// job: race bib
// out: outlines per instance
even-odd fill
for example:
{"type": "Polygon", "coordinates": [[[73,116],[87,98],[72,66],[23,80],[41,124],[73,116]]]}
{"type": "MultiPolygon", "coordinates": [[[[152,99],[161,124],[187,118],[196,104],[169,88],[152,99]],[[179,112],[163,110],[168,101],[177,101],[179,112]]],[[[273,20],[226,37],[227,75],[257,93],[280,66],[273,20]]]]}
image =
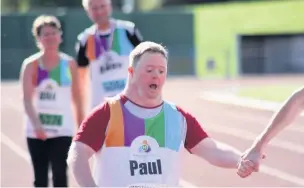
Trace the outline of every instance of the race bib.
{"type": "Polygon", "coordinates": [[[106,92],[118,92],[122,91],[125,87],[126,83],[126,80],[124,79],[120,79],[122,80],[116,80],[104,82],[102,84],[103,90],[106,92]]]}
{"type": "Polygon", "coordinates": [[[39,117],[40,121],[43,125],[43,126],[50,127],[61,127],[63,123],[63,117],[62,115],[54,114],[39,113],[39,117]]]}
{"type": "Polygon", "coordinates": [[[40,121],[44,128],[49,129],[56,129],[61,128],[64,123],[63,115],[60,111],[56,110],[43,109],[39,109],[39,117],[40,121]]]}
{"type": "Polygon", "coordinates": [[[124,63],[122,60],[122,58],[115,52],[112,51],[104,53],[99,60],[100,62],[99,68],[100,74],[105,74],[109,72],[115,71],[122,68],[124,63]]]}

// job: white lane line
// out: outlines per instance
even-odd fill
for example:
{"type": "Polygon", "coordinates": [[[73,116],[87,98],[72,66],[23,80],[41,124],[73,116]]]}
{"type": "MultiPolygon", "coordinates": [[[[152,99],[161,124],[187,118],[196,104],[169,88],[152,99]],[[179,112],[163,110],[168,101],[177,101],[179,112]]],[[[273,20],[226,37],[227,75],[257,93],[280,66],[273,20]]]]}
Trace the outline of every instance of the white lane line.
{"type": "Polygon", "coordinates": [[[29,154],[22,149],[21,147],[16,144],[7,136],[3,133],[1,131],[1,143],[5,144],[7,146],[13,151],[27,162],[28,162],[30,165],[31,161],[29,154]]]}
{"type": "Polygon", "coordinates": [[[300,186],[304,186],[304,179],[302,177],[298,177],[284,172],[274,168],[268,167],[264,165],[261,165],[260,167],[260,171],[264,173],[274,177],[278,177],[283,180],[288,181],[300,186]]]}

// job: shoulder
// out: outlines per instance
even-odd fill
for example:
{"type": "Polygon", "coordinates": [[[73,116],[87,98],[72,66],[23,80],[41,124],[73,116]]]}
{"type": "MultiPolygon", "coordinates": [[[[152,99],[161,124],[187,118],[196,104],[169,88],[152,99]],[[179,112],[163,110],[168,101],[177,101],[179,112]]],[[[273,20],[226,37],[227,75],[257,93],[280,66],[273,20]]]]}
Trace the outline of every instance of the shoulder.
{"type": "Polygon", "coordinates": [[[165,101],[165,102],[169,108],[172,108],[170,109],[177,112],[184,118],[185,118],[186,121],[188,125],[192,123],[193,122],[197,122],[196,118],[190,113],[183,108],[178,105],[174,103],[169,101],[165,101]]]}
{"type": "Polygon", "coordinates": [[[38,60],[42,55],[40,52],[38,52],[34,54],[29,56],[28,57],[24,59],[23,63],[25,64],[29,64],[34,62],[38,60]]]}
{"type": "Polygon", "coordinates": [[[121,101],[122,99],[122,101],[127,100],[125,96],[120,94],[110,97],[105,97],[105,101],[108,105],[115,104],[121,101]]]}
{"type": "Polygon", "coordinates": [[[191,113],[183,108],[179,106],[176,106],[176,110],[181,113],[184,118],[185,122],[187,125],[187,127],[188,131],[193,132],[197,132],[197,133],[201,132],[205,134],[201,125],[195,116],[191,113]]]}
{"type": "Polygon", "coordinates": [[[191,119],[195,118],[191,115],[193,114],[191,114],[186,110],[178,105],[171,103],[166,102],[169,104],[171,104],[171,106],[175,106],[173,107],[177,110],[176,111],[180,112],[183,116],[183,117],[187,119],[191,119]]]}
{"type": "Polygon", "coordinates": [[[98,105],[92,109],[88,116],[88,119],[93,118],[98,118],[109,114],[110,112],[109,108],[110,108],[109,102],[107,101],[104,102],[98,105]]]}
{"type": "Polygon", "coordinates": [[[39,52],[37,53],[36,53],[28,57],[23,60],[22,67],[23,69],[32,67],[36,62],[37,64],[38,59],[40,58],[42,54],[39,52]]]}
{"type": "Polygon", "coordinates": [[[193,148],[204,139],[209,137],[208,133],[204,130],[202,126],[194,116],[190,113],[184,109],[178,106],[177,105],[177,110],[182,114],[185,119],[187,130],[185,138],[185,147],[191,154],[191,149],[193,148]]]}
{"type": "Polygon", "coordinates": [[[117,27],[126,28],[131,28],[135,27],[135,23],[131,21],[118,19],[113,20],[115,21],[117,27]]]}
{"type": "Polygon", "coordinates": [[[108,102],[104,102],[104,103],[98,105],[89,112],[89,113],[84,119],[80,127],[79,132],[81,132],[86,129],[90,131],[88,132],[93,132],[96,130],[98,130],[103,127],[106,127],[108,123],[110,116],[110,108],[108,102]]]}
{"type": "Polygon", "coordinates": [[[83,31],[77,36],[77,40],[79,41],[81,45],[85,45],[86,42],[90,35],[94,35],[95,29],[96,29],[95,25],[93,25],[87,28],[83,31]]]}
{"type": "Polygon", "coordinates": [[[62,59],[69,62],[74,61],[74,58],[71,56],[65,53],[61,52],[59,54],[61,59],[62,59]]]}
{"type": "Polygon", "coordinates": [[[72,68],[76,68],[77,66],[77,64],[74,58],[71,56],[65,53],[61,52],[60,53],[60,58],[66,62],[67,62],[71,69],[72,68]]]}
{"type": "Polygon", "coordinates": [[[78,141],[83,143],[87,145],[97,152],[101,149],[105,138],[105,134],[110,116],[110,113],[108,103],[105,102],[95,107],[85,118],[81,124],[74,138],[74,141],[78,141]]]}
{"type": "Polygon", "coordinates": [[[29,80],[30,78],[31,77],[35,75],[38,69],[38,60],[41,56],[41,53],[36,53],[24,59],[22,63],[21,68],[19,72],[19,80],[29,80]]]}
{"type": "Polygon", "coordinates": [[[133,34],[135,29],[135,23],[130,21],[117,19],[115,20],[116,26],[118,29],[124,29],[130,33],[133,34]]]}

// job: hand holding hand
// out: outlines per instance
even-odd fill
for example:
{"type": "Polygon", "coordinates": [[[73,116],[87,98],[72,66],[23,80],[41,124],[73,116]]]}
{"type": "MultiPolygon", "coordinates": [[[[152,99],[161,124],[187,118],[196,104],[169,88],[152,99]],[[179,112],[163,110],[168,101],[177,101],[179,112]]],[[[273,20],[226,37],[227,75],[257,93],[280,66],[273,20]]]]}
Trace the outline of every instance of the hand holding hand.
{"type": "Polygon", "coordinates": [[[265,158],[265,156],[260,149],[257,149],[256,147],[252,147],[248,149],[242,154],[240,161],[238,165],[238,169],[237,173],[240,177],[244,178],[249,176],[253,172],[257,172],[259,171],[260,161],[265,158]]]}
{"type": "Polygon", "coordinates": [[[237,173],[240,177],[244,178],[249,177],[247,176],[251,175],[251,173],[255,171],[255,165],[252,161],[248,160],[245,160],[241,158],[239,163],[238,165],[238,169],[237,173]]]}

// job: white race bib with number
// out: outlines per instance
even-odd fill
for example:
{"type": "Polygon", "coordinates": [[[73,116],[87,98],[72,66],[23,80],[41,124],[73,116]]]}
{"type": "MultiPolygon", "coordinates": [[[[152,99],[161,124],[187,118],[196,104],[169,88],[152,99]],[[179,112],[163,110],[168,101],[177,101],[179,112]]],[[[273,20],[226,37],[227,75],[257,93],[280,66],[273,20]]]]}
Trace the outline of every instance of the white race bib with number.
{"type": "Polygon", "coordinates": [[[102,55],[96,60],[91,63],[91,71],[92,87],[91,85],[93,91],[92,96],[93,104],[97,104],[101,102],[103,98],[117,95],[119,93],[125,88],[128,74],[128,57],[120,56],[114,51],[110,51],[102,55]]]}

